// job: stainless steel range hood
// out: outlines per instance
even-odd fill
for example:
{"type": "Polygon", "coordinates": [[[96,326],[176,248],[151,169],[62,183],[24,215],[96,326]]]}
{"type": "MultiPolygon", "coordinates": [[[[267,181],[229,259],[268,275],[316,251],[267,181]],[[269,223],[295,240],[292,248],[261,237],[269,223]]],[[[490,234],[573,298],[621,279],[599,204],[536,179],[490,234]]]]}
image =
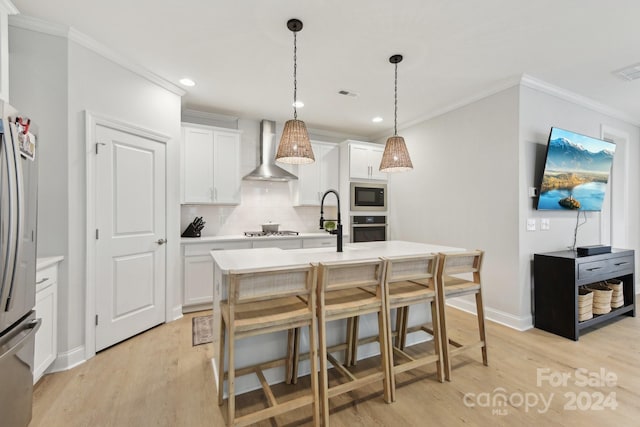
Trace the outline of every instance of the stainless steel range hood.
{"type": "Polygon", "coordinates": [[[275,136],[275,121],[262,120],[260,127],[260,163],[257,168],[242,178],[246,180],[286,181],[295,180],[299,178],[275,164],[276,145],[275,136]]]}

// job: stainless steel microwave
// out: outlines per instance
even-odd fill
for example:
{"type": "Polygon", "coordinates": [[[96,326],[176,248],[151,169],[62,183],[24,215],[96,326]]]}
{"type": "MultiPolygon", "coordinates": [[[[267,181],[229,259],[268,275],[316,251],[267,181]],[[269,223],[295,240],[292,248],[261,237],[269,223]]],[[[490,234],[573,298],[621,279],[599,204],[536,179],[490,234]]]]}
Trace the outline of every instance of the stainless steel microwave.
{"type": "Polygon", "coordinates": [[[387,211],[387,184],[377,183],[364,183],[352,182],[350,186],[350,202],[351,211],[387,211]]]}

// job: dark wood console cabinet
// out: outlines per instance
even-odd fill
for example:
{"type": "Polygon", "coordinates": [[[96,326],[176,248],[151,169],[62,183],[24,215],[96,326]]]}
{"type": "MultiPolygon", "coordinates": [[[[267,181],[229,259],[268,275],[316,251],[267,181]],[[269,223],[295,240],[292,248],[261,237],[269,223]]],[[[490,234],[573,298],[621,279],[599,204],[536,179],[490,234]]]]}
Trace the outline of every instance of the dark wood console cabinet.
{"type": "Polygon", "coordinates": [[[570,250],[538,254],[534,254],[534,327],[577,341],[582,330],[599,324],[620,315],[635,316],[634,250],[612,249],[611,253],[588,256],[578,256],[576,252],[570,250]],[[584,285],[613,278],[623,280],[624,305],[604,315],[596,315],[590,320],[578,322],[578,288],[584,285]]]}

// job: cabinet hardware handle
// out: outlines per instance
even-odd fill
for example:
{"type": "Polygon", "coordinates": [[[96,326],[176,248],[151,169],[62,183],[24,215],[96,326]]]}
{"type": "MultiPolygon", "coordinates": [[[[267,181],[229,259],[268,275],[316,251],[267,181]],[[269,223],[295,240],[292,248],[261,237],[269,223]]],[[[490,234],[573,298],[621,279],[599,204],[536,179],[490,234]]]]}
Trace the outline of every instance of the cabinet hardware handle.
{"type": "Polygon", "coordinates": [[[618,263],[615,263],[615,266],[619,266],[628,264],[628,262],[622,262],[618,263]]]}
{"type": "Polygon", "coordinates": [[[48,280],[50,279],[47,277],[44,278],[36,282],[36,285],[43,283],[48,280]]]}
{"type": "Polygon", "coordinates": [[[163,238],[160,239],[155,242],[160,245],[161,245],[167,242],[167,240],[163,238]]]}
{"type": "Polygon", "coordinates": [[[592,268],[586,270],[588,271],[593,271],[603,268],[601,267],[596,267],[592,268]]]}

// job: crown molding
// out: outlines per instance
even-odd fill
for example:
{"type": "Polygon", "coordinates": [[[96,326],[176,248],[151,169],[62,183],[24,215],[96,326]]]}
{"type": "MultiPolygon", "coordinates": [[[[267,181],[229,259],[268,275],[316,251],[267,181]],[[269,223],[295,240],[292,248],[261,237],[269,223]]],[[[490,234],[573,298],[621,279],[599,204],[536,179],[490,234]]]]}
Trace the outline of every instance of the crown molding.
{"type": "Polygon", "coordinates": [[[537,90],[575,104],[603,114],[636,126],[640,126],[640,120],[629,115],[621,111],[608,106],[592,99],[551,84],[526,74],[522,74],[521,85],[532,89],[537,90]]]}
{"type": "MultiPolygon", "coordinates": [[[[521,78],[519,77],[508,79],[498,84],[492,86],[482,91],[441,108],[430,112],[424,115],[418,117],[410,121],[398,124],[398,128],[399,130],[407,128],[456,110],[493,95],[518,85],[520,84],[521,78]]],[[[386,129],[388,130],[378,132],[370,136],[371,139],[375,140],[392,135],[393,128],[386,129]]]]}
{"type": "Polygon", "coordinates": [[[0,0],[0,9],[4,11],[9,15],[16,15],[20,13],[18,9],[16,7],[11,1],[7,0],[0,0]]]}
{"type": "Polygon", "coordinates": [[[59,24],[55,24],[36,18],[23,15],[10,17],[9,25],[15,27],[25,29],[59,37],[63,37],[81,46],[86,48],[108,60],[165,89],[179,96],[184,96],[187,92],[176,85],[116,52],[112,49],[72,27],[67,27],[59,24]]]}
{"type": "Polygon", "coordinates": [[[182,121],[189,121],[184,119],[195,118],[207,120],[226,122],[237,122],[240,117],[217,113],[201,111],[193,109],[187,108],[182,110],[182,121]]]}

